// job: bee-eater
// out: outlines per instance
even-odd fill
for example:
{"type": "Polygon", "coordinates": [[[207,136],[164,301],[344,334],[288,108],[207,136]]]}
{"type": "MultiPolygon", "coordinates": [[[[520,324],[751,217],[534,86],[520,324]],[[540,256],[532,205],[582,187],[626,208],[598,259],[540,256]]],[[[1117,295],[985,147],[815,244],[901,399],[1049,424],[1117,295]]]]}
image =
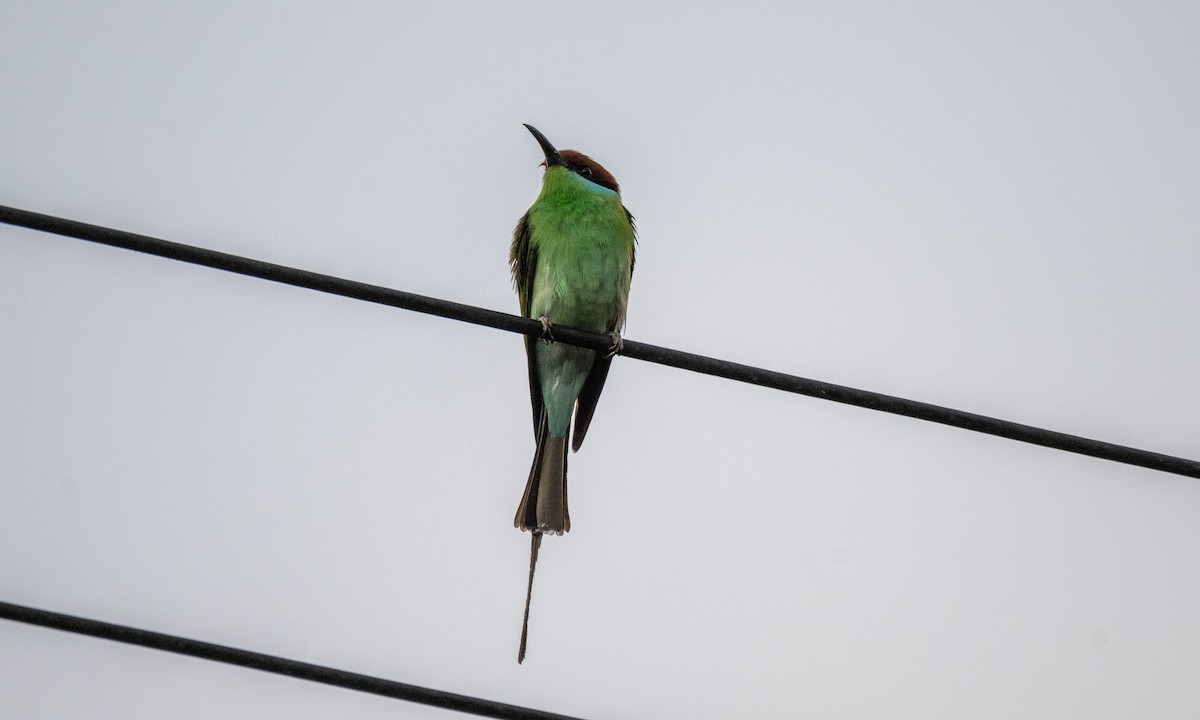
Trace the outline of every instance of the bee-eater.
{"type": "Polygon", "coordinates": [[[633,217],[622,203],[617,182],[611,174],[592,158],[572,150],[557,150],[538,129],[526,124],[545,154],[542,192],[516,226],[510,252],[510,265],[523,316],[541,320],[545,330],[543,338],[525,337],[536,449],[524,494],[515,516],[515,527],[532,533],[529,579],[518,660],[525,656],[533,576],[542,534],[560,535],[571,529],[567,504],[567,458],[568,436],[573,450],[579,450],[591,420],[608,373],[612,357],[619,348],[635,256],[635,229],[633,217]],[[614,346],[609,354],[552,341],[551,323],[612,335],[614,346]]]}

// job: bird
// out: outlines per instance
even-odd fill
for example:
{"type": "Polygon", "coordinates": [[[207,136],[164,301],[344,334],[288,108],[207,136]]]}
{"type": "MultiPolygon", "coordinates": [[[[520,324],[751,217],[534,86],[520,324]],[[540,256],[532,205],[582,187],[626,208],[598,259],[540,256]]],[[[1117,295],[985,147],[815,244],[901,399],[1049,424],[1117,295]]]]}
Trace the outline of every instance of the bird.
{"type": "Polygon", "coordinates": [[[624,206],[615,177],[591,157],[573,150],[558,150],[537,128],[524,124],[543,150],[545,167],[540,194],[515,227],[510,250],[510,268],[522,315],[542,322],[542,337],[525,336],[529,383],[536,451],[514,522],[517,528],[531,533],[530,565],[518,660],[524,661],[527,647],[529,611],[535,566],[543,535],[561,535],[571,528],[567,502],[567,449],[579,450],[589,427],[614,356],[620,351],[635,258],[636,232],[634,217],[624,206]],[[552,341],[554,324],[611,335],[613,345],[607,353],[552,341]]]}

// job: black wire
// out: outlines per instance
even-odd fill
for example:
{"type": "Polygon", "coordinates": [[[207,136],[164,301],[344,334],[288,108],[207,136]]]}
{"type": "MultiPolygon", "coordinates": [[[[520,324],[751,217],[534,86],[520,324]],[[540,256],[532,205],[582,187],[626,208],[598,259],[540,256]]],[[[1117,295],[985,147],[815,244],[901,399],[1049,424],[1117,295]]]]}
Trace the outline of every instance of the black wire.
{"type": "MultiPolygon", "coordinates": [[[[780,390],[934,422],[1036,445],[1200,479],[1200,462],[1058,432],[935,405],[776,372],[625,339],[620,355],[780,390]]],[[[0,222],[123,248],[356,299],[417,311],[527,335],[540,335],[543,329],[538,321],[499,312],[283,266],[210,250],[0,205],[0,222]]],[[[554,340],[605,351],[612,345],[609,336],[554,325],[554,340]]]]}
{"type": "Polygon", "coordinates": [[[236,648],[121,625],[33,608],[0,601],[0,618],[219,662],[339,687],[475,715],[506,720],[579,720],[569,716],[417,686],[236,648]]]}

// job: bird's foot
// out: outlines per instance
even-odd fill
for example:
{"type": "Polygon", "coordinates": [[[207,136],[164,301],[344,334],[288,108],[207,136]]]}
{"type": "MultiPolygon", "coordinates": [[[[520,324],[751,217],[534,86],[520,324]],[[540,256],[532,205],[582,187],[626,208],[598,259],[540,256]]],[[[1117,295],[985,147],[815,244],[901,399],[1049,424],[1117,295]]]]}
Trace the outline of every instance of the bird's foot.
{"type": "Polygon", "coordinates": [[[542,327],[541,339],[548,344],[552,343],[554,340],[553,334],[551,328],[551,324],[547,317],[541,315],[538,319],[542,327]]]}
{"type": "Polygon", "coordinates": [[[609,336],[612,340],[612,344],[607,353],[606,358],[612,358],[621,352],[624,347],[624,343],[620,333],[615,330],[609,333],[609,336]]]}

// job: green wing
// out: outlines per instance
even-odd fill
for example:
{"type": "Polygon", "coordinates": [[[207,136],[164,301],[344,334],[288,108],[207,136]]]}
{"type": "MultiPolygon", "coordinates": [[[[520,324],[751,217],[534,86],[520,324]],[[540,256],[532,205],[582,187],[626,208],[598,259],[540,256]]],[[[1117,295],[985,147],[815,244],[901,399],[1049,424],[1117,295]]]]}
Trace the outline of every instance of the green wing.
{"type": "MultiPolygon", "coordinates": [[[[509,260],[513,283],[517,292],[522,316],[530,318],[530,306],[536,269],[537,255],[530,245],[530,233],[529,216],[528,211],[520,220],[514,231],[509,260]]],[[[527,334],[524,338],[526,348],[534,433],[536,438],[543,411],[543,401],[538,377],[535,350],[538,338],[527,334]]]]}
{"type": "MultiPolygon", "coordinates": [[[[592,367],[581,389],[576,408],[572,438],[572,449],[577,452],[581,446],[594,413],[611,365],[612,358],[604,357],[598,352],[592,367]]],[[[630,247],[630,273],[632,277],[636,253],[636,226],[633,217],[626,208],[625,212],[634,236],[634,242],[630,247]]],[[[616,330],[612,326],[609,331],[616,330]]]]}

